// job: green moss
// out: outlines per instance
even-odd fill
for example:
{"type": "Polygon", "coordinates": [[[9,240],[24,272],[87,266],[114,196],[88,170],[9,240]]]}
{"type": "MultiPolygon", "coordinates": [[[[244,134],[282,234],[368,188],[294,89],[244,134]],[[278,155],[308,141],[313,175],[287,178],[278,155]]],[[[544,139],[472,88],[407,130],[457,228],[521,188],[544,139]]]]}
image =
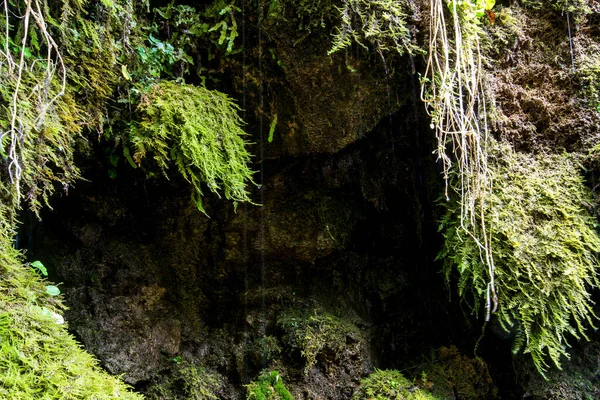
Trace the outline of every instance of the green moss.
{"type": "Polygon", "coordinates": [[[364,339],[358,327],[350,322],[328,313],[315,309],[311,312],[307,310],[290,310],[281,314],[278,318],[277,325],[285,332],[284,341],[293,349],[298,349],[305,360],[305,374],[317,363],[317,358],[326,351],[333,355],[333,358],[338,359],[341,353],[350,346],[361,348],[364,344],[364,339]]]}
{"type": "Polygon", "coordinates": [[[152,387],[147,394],[147,399],[158,400],[210,400],[219,398],[219,393],[223,383],[223,379],[219,374],[209,371],[202,367],[185,362],[181,362],[173,367],[172,374],[163,382],[152,387]]]}
{"type": "Polygon", "coordinates": [[[287,390],[279,373],[276,371],[266,372],[261,374],[257,381],[253,382],[246,386],[247,390],[247,400],[293,400],[293,398],[289,391],[287,390]]]}
{"type": "Polygon", "coordinates": [[[152,86],[148,92],[144,94],[138,107],[141,122],[132,124],[129,140],[134,148],[133,157],[139,166],[148,153],[152,153],[154,160],[165,173],[170,164],[174,164],[178,170],[194,187],[194,199],[200,210],[204,211],[202,204],[203,184],[211,191],[218,194],[223,193],[227,199],[237,202],[250,201],[246,186],[252,182],[252,172],[248,166],[250,156],[245,147],[246,143],[243,138],[245,134],[241,127],[242,122],[237,113],[238,109],[231,99],[222,93],[195,86],[163,81],[152,86]]]}
{"type": "MultiPolygon", "coordinates": [[[[491,194],[484,198],[483,211],[490,236],[499,306],[496,316],[506,331],[517,330],[514,351],[529,353],[540,372],[546,371],[550,359],[559,368],[562,356],[568,357],[567,343],[570,338],[584,336],[585,326],[592,323],[593,316],[590,289],[598,284],[597,271],[597,254],[600,249],[600,240],[586,205],[593,202],[583,182],[576,159],[568,155],[533,155],[514,153],[509,145],[491,144],[489,151],[490,175],[493,181],[491,194]]],[[[478,244],[472,236],[463,234],[459,219],[459,204],[455,202],[445,203],[448,211],[441,224],[445,239],[444,248],[439,257],[445,261],[445,271],[448,279],[457,271],[460,292],[463,296],[472,295],[476,313],[488,294],[489,270],[482,262],[478,244]]]]}
{"type": "Polygon", "coordinates": [[[436,353],[436,357],[433,363],[429,363],[424,369],[423,375],[425,380],[434,396],[445,399],[452,398],[457,394],[459,399],[498,399],[497,390],[490,376],[487,364],[482,360],[478,358],[471,358],[459,353],[458,349],[454,346],[440,348],[436,353]]]}
{"type": "Polygon", "coordinates": [[[395,370],[380,370],[376,369],[372,374],[361,380],[360,385],[353,394],[352,399],[357,400],[418,400],[437,399],[433,395],[411,383],[399,372],[395,370]]]}
{"type": "Polygon", "coordinates": [[[357,43],[366,48],[368,44],[374,45],[380,52],[394,50],[400,54],[406,53],[411,54],[421,52],[415,41],[415,27],[410,23],[418,18],[417,13],[418,8],[416,3],[411,0],[396,1],[392,0],[344,0],[342,7],[338,8],[342,22],[334,36],[333,46],[329,53],[340,51],[353,43],[357,43]]]}

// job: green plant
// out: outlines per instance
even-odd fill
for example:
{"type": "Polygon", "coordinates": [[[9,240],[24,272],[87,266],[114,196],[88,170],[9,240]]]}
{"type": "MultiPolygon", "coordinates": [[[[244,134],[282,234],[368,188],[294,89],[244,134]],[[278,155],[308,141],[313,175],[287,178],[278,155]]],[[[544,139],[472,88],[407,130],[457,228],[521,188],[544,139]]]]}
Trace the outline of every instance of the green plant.
{"type": "Polygon", "coordinates": [[[223,377],[200,366],[195,365],[180,360],[174,364],[171,370],[171,374],[161,383],[151,387],[147,394],[147,398],[151,400],[211,400],[218,399],[221,388],[223,384],[223,377]]]}
{"type": "Polygon", "coordinates": [[[396,1],[392,0],[343,0],[343,6],[338,9],[342,23],[336,30],[330,54],[341,50],[349,46],[354,42],[366,48],[365,42],[374,45],[383,57],[382,52],[394,50],[401,55],[405,53],[410,54],[421,53],[422,51],[415,42],[414,28],[411,24],[411,20],[416,19],[417,5],[411,0],[396,1]]]}
{"type": "Polygon", "coordinates": [[[377,369],[367,377],[361,380],[360,384],[352,396],[353,400],[418,400],[437,399],[433,395],[415,385],[408,380],[399,372],[395,370],[381,370],[377,369]]]}
{"type": "Polygon", "coordinates": [[[284,340],[293,349],[299,349],[302,356],[306,360],[304,370],[306,374],[317,362],[317,357],[327,350],[333,353],[333,357],[337,359],[342,352],[351,346],[359,348],[364,345],[364,340],[359,329],[352,323],[328,313],[315,309],[313,311],[305,310],[298,311],[292,310],[282,313],[277,320],[277,324],[285,333],[284,340]]]}
{"type": "Polygon", "coordinates": [[[203,184],[211,191],[218,194],[222,192],[226,198],[238,202],[251,202],[246,186],[253,183],[251,178],[253,173],[248,166],[250,156],[246,149],[245,134],[241,127],[242,122],[237,113],[238,107],[224,94],[204,88],[167,81],[163,81],[154,85],[142,96],[138,109],[140,121],[132,123],[129,140],[134,149],[133,159],[139,166],[149,152],[160,168],[165,172],[170,163],[174,164],[185,179],[191,182],[194,189],[193,198],[199,209],[204,212],[202,202],[203,184]]]}
{"type": "Polygon", "coordinates": [[[258,380],[246,385],[247,393],[247,400],[293,400],[292,396],[286,388],[278,371],[265,371],[259,376],[258,380]]]}
{"type": "MultiPolygon", "coordinates": [[[[583,184],[577,160],[569,155],[531,155],[516,153],[508,145],[491,142],[488,151],[490,173],[493,184],[492,190],[480,198],[477,207],[481,209],[484,218],[494,228],[489,233],[489,240],[494,250],[492,254],[495,269],[499,308],[496,316],[506,331],[517,329],[514,352],[523,351],[530,354],[539,372],[543,373],[548,368],[548,359],[560,368],[562,356],[568,357],[568,339],[585,337],[585,325],[592,324],[593,315],[590,289],[598,284],[596,267],[600,241],[593,221],[585,205],[592,202],[589,192],[583,184]]],[[[440,227],[444,234],[446,244],[438,257],[444,261],[447,280],[457,271],[460,295],[472,297],[476,313],[489,290],[487,263],[476,238],[465,233],[472,227],[462,228],[460,199],[444,203],[447,210],[440,227]]]]}

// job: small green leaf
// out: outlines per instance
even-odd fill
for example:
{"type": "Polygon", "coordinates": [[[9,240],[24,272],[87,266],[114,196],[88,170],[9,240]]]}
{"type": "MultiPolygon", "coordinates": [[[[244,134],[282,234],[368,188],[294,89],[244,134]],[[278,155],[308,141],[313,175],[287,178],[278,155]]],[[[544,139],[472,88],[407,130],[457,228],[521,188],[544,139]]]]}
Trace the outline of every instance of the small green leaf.
{"type": "Polygon", "coordinates": [[[46,267],[39,261],[35,261],[30,264],[31,266],[32,267],[38,269],[41,273],[42,275],[47,276],[48,274],[46,267]]]}
{"type": "Polygon", "coordinates": [[[270,144],[273,140],[274,132],[276,128],[277,122],[277,114],[275,114],[273,119],[270,125],[269,135],[267,140],[270,144]]]}
{"type": "Polygon", "coordinates": [[[494,0],[486,0],[485,3],[485,9],[487,10],[491,10],[495,5],[496,1],[494,0]]]}
{"type": "Polygon", "coordinates": [[[43,316],[48,318],[52,318],[52,314],[50,310],[49,309],[45,307],[41,307],[40,310],[40,311],[43,316]]]}
{"type": "Polygon", "coordinates": [[[131,158],[130,149],[126,146],[124,146],[123,151],[124,155],[126,159],[129,163],[134,169],[138,167],[138,166],[134,161],[132,157],[131,158]]]}
{"type": "Polygon", "coordinates": [[[109,156],[109,160],[110,164],[114,167],[117,167],[118,163],[120,157],[117,155],[112,154],[109,156]]]}
{"type": "Polygon", "coordinates": [[[121,66],[121,71],[124,78],[129,81],[131,80],[131,76],[128,71],[127,69],[127,65],[123,64],[121,66]]]}
{"type": "Polygon", "coordinates": [[[47,287],[46,285],[46,293],[52,296],[56,296],[60,294],[61,292],[59,288],[57,287],[52,285],[48,285],[47,287]]]}

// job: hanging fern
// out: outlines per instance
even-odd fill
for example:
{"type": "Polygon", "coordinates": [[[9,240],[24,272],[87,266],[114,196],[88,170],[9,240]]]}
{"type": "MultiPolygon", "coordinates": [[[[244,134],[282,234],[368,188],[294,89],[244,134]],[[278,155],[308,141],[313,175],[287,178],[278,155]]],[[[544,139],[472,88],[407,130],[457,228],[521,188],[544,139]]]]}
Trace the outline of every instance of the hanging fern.
{"type": "Polygon", "coordinates": [[[141,122],[131,124],[130,140],[134,148],[133,158],[139,166],[148,153],[152,153],[155,160],[164,173],[170,164],[174,164],[178,170],[194,187],[194,200],[200,210],[205,213],[202,204],[203,184],[216,194],[223,193],[227,199],[237,202],[251,202],[246,187],[252,180],[253,171],[248,167],[250,156],[245,147],[246,143],[243,138],[245,134],[241,127],[242,121],[237,113],[238,107],[225,94],[200,87],[167,81],[163,81],[153,86],[144,94],[138,107],[141,122]]]}
{"type": "MultiPolygon", "coordinates": [[[[594,222],[585,206],[592,203],[589,192],[584,186],[576,159],[568,155],[533,155],[514,153],[508,145],[491,144],[489,155],[489,164],[494,183],[492,190],[483,200],[483,215],[495,229],[489,234],[494,250],[493,254],[499,302],[497,317],[504,328],[518,333],[512,350],[530,353],[539,372],[544,373],[550,359],[560,369],[562,355],[567,357],[568,338],[585,336],[585,325],[591,325],[594,318],[589,289],[598,285],[597,254],[600,250],[600,239],[594,228],[594,222]]],[[[460,293],[464,296],[472,296],[476,313],[480,308],[487,289],[487,268],[481,258],[480,251],[473,237],[462,233],[458,202],[450,202],[442,224],[446,244],[439,257],[445,260],[445,270],[447,278],[458,271],[460,293]]]]}

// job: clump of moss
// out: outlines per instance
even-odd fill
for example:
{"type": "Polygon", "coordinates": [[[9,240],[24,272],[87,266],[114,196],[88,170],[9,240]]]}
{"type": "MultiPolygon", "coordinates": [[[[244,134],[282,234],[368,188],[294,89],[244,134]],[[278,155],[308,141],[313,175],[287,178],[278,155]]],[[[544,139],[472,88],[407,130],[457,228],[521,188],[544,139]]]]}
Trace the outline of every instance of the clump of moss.
{"type": "Polygon", "coordinates": [[[364,345],[364,339],[358,327],[352,323],[328,313],[316,309],[311,312],[307,310],[300,311],[292,310],[283,313],[278,317],[277,324],[285,333],[283,340],[293,349],[298,349],[305,360],[305,374],[317,363],[317,357],[329,355],[334,359],[339,359],[341,354],[349,348],[353,348],[353,353],[358,353],[364,345]]]}
{"type": "Polygon", "coordinates": [[[163,382],[157,385],[151,387],[147,394],[147,398],[153,400],[209,400],[218,399],[221,388],[223,384],[223,379],[219,374],[209,371],[202,367],[185,362],[180,362],[173,367],[172,374],[163,382]]]}
{"type": "Polygon", "coordinates": [[[432,400],[437,398],[425,390],[420,388],[412,383],[396,370],[380,370],[376,369],[372,374],[361,380],[360,385],[353,394],[352,400],[415,400],[432,400]]]}
{"type": "Polygon", "coordinates": [[[258,380],[246,385],[247,391],[247,400],[293,400],[292,396],[286,388],[278,371],[271,371],[269,372],[265,371],[259,376],[258,380]]]}
{"type": "MultiPolygon", "coordinates": [[[[560,368],[562,356],[568,357],[567,344],[570,337],[585,337],[585,325],[592,324],[593,315],[590,289],[598,284],[596,267],[600,241],[586,205],[592,202],[589,191],[584,185],[577,160],[570,155],[535,155],[516,153],[507,145],[491,143],[489,150],[489,165],[493,188],[480,205],[488,225],[498,297],[499,308],[496,315],[501,325],[508,331],[517,329],[514,352],[523,351],[530,354],[538,370],[542,373],[548,368],[548,359],[560,368]]],[[[441,225],[445,239],[445,245],[439,257],[445,261],[445,272],[448,280],[457,271],[460,295],[472,294],[476,312],[488,292],[489,271],[482,261],[479,244],[472,236],[462,234],[458,213],[460,205],[456,202],[445,203],[447,211],[441,225]]]]}
{"type": "Polygon", "coordinates": [[[431,386],[431,390],[434,396],[441,398],[452,398],[456,397],[462,399],[498,399],[497,390],[490,376],[486,363],[482,360],[478,358],[470,358],[460,353],[455,346],[440,348],[436,355],[435,362],[426,367],[423,374],[427,383],[431,386]]]}
{"type": "Polygon", "coordinates": [[[154,85],[142,96],[138,109],[141,121],[131,125],[130,141],[134,148],[133,158],[139,166],[148,153],[152,153],[155,160],[164,173],[170,164],[174,164],[178,170],[194,187],[194,199],[199,209],[204,212],[202,204],[203,184],[211,191],[218,194],[223,193],[226,198],[238,202],[251,201],[245,186],[252,183],[252,172],[248,166],[250,156],[245,147],[246,143],[243,138],[247,134],[241,129],[242,122],[237,113],[238,108],[225,94],[200,87],[167,81],[163,81],[154,85]]]}

